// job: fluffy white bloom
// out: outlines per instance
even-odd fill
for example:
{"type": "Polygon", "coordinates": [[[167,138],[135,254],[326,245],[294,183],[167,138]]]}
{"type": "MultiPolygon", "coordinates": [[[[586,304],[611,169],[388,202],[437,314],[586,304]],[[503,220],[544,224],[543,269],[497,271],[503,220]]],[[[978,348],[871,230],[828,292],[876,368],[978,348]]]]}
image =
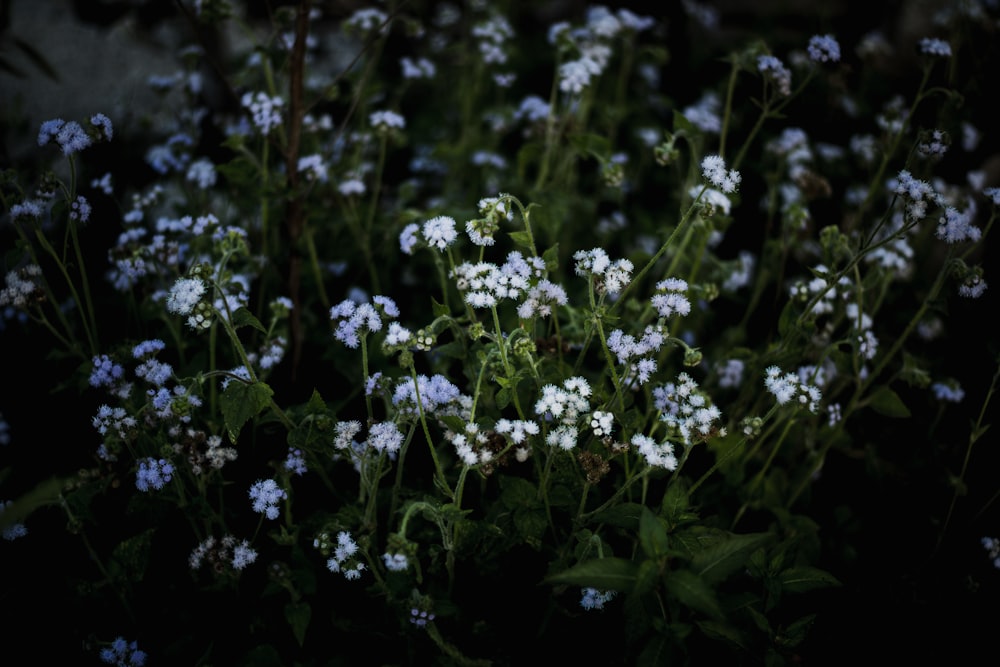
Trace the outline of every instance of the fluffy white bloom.
{"type": "Polygon", "coordinates": [[[426,221],[423,226],[422,231],[424,237],[428,244],[442,251],[453,243],[457,239],[456,222],[453,218],[446,216],[437,216],[426,221]]]}
{"type": "Polygon", "coordinates": [[[704,178],[725,194],[735,193],[741,181],[741,176],[739,172],[735,170],[726,171],[725,162],[723,158],[719,155],[709,155],[704,158],[701,164],[704,178]]]}
{"type": "Polygon", "coordinates": [[[206,284],[200,278],[179,278],[174,284],[167,297],[166,305],[168,311],[180,315],[189,315],[195,306],[200,302],[206,291],[206,284]]]}

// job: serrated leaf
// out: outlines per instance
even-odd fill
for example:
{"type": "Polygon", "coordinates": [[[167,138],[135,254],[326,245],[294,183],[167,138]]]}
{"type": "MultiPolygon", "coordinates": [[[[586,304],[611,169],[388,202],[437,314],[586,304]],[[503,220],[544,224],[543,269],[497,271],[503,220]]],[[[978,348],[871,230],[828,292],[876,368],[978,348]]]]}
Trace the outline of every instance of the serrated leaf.
{"type": "Polygon", "coordinates": [[[725,615],[717,600],[714,590],[700,577],[690,570],[683,569],[669,572],[665,575],[664,580],[668,594],[674,597],[687,607],[704,614],[715,620],[722,620],[725,615]]]}
{"type": "Polygon", "coordinates": [[[233,314],[233,324],[234,328],[238,329],[245,326],[251,326],[266,335],[267,331],[260,321],[245,307],[239,307],[233,314]]]}
{"type": "Polygon", "coordinates": [[[284,607],[285,616],[300,647],[304,645],[305,636],[311,617],[311,606],[305,602],[290,602],[284,607]]]}
{"type": "Polygon", "coordinates": [[[142,581],[148,565],[153,536],[156,528],[150,528],[145,531],[127,539],[117,545],[114,550],[109,568],[114,576],[124,581],[133,582],[142,581]]]}
{"type": "Polygon", "coordinates": [[[501,502],[506,508],[513,509],[533,506],[537,500],[538,494],[536,487],[529,481],[520,477],[510,476],[505,476],[500,479],[501,492],[500,497],[501,502]]]}
{"type": "Polygon", "coordinates": [[[592,587],[602,590],[613,590],[623,592],[631,591],[635,585],[639,567],[633,561],[615,557],[588,560],[547,578],[545,582],[554,585],[573,585],[583,587],[592,587]]]}
{"type": "Polygon", "coordinates": [[[526,509],[522,508],[514,512],[513,517],[513,522],[518,534],[524,541],[533,546],[538,545],[548,526],[547,516],[544,509],[526,509]]]}
{"type": "Polygon", "coordinates": [[[691,562],[691,569],[707,582],[716,583],[723,580],[733,572],[745,568],[751,553],[771,539],[771,533],[756,533],[740,535],[729,535],[723,539],[695,553],[691,562]]]}
{"type": "Polygon", "coordinates": [[[231,442],[235,444],[240,431],[244,424],[270,405],[273,390],[266,384],[262,382],[258,382],[250,384],[233,380],[227,387],[221,396],[220,405],[227,431],[231,442]]]}
{"type": "Polygon", "coordinates": [[[781,572],[778,578],[781,583],[783,592],[803,592],[819,588],[838,587],[842,585],[834,576],[823,570],[808,566],[800,566],[790,568],[781,572]]]}
{"type": "Polygon", "coordinates": [[[325,412],[327,407],[324,400],[316,389],[314,389],[305,407],[308,414],[320,414],[325,412]]]}
{"type": "Polygon", "coordinates": [[[442,304],[437,301],[432,296],[431,300],[432,304],[432,313],[435,318],[446,316],[450,315],[450,309],[446,305],[442,304]]]}
{"type": "Polygon", "coordinates": [[[869,400],[872,407],[876,412],[889,417],[898,418],[906,418],[911,416],[910,412],[903,402],[895,392],[886,386],[882,386],[873,393],[869,400]]]}

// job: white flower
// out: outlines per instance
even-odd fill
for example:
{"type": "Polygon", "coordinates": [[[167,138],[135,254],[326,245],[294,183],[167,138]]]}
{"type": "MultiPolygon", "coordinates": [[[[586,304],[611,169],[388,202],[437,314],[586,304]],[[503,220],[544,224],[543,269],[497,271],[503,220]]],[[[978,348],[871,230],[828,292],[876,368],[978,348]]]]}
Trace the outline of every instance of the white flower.
{"type": "Polygon", "coordinates": [[[454,242],[457,238],[456,223],[454,219],[448,216],[437,216],[426,221],[422,229],[424,238],[427,240],[428,244],[441,250],[443,250],[454,242]]]}
{"type": "Polygon", "coordinates": [[[189,315],[193,309],[201,300],[206,290],[206,284],[199,278],[180,278],[175,283],[168,295],[166,304],[168,311],[180,315],[189,315]]]}

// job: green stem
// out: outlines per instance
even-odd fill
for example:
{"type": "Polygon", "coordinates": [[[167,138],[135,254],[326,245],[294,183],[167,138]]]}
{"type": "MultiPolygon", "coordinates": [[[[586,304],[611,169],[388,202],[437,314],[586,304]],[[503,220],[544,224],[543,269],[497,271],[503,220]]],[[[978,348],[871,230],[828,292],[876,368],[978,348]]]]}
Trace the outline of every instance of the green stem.
{"type": "Polygon", "coordinates": [[[431,436],[423,408],[419,390],[419,384],[415,369],[411,364],[410,369],[410,373],[413,384],[419,419],[427,442],[434,465],[436,478],[440,487],[450,498],[454,498],[454,492],[448,484],[447,479],[441,466],[433,439],[431,436]]]}
{"type": "Polygon", "coordinates": [[[749,506],[750,498],[760,484],[786,438],[795,420],[790,418],[786,423],[785,427],[777,441],[773,446],[769,455],[761,469],[747,487],[747,493],[748,499],[742,503],[731,524],[730,530],[735,530],[735,527],[749,506]]]}
{"type": "Polygon", "coordinates": [[[989,389],[981,407],[978,417],[970,435],[958,480],[954,485],[954,489],[944,521],[936,543],[935,551],[940,548],[949,525],[960,491],[964,485],[965,477],[970,459],[973,446],[985,431],[983,424],[986,414],[987,408],[995,393],[1000,375],[1000,363],[998,363],[997,370],[994,374],[989,389]]]}
{"type": "Polygon", "coordinates": [[[636,285],[640,282],[645,275],[655,264],[665,252],[672,243],[679,232],[687,224],[701,199],[704,193],[707,189],[707,185],[703,185],[698,194],[677,225],[657,251],[643,267],[624,288],[617,299],[611,305],[609,309],[609,313],[613,313],[625,300],[625,295],[636,285]]]}

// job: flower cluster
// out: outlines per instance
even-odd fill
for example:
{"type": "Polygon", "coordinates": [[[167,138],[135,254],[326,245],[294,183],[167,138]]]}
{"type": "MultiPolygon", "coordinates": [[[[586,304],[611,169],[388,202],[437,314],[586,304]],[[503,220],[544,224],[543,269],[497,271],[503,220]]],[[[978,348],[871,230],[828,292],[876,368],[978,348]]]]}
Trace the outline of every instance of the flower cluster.
{"type": "Polygon", "coordinates": [[[281,111],[284,104],[283,98],[276,96],[272,97],[261,91],[255,93],[247,92],[241,98],[241,105],[251,113],[253,122],[263,135],[267,136],[271,131],[282,123],[281,111]]]}
{"type": "Polygon", "coordinates": [[[807,383],[800,379],[796,373],[783,373],[778,366],[769,366],[765,372],[765,387],[775,398],[779,405],[784,405],[791,402],[804,406],[811,412],[818,413],[820,400],[822,395],[819,387],[807,383]]]}
{"type": "Polygon", "coordinates": [[[599,610],[603,609],[605,604],[611,600],[616,596],[616,591],[610,590],[602,590],[591,587],[585,587],[582,591],[580,606],[586,610],[599,610]]]}
{"type": "Polygon", "coordinates": [[[270,520],[278,519],[279,511],[278,502],[288,497],[286,491],[279,486],[276,480],[273,479],[257,480],[249,489],[249,496],[252,502],[252,507],[253,511],[263,514],[270,520]]]}
{"type": "Polygon", "coordinates": [[[590,410],[589,397],[592,391],[588,382],[582,377],[577,376],[566,379],[561,387],[551,384],[541,387],[541,397],[535,402],[534,410],[546,422],[553,422],[557,425],[546,434],[545,440],[548,445],[570,451],[576,446],[579,433],[577,423],[578,419],[590,410]]]}
{"type": "Polygon", "coordinates": [[[258,552],[252,548],[247,540],[239,540],[231,534],[227,534],[220,539],[210,536],[197,545],[192,551],[188,558],[188,564],[191,570],[199,570],[206,561],[212,570],[218,572],[226,568],[238,571],[242,570],[257,560],[258,552]]]}
{"type": "Polygon", "coordinates": [[[619,364],[626,365],[629,379],[634,377],[639,385],[647,384],[658,367],[653,355],[660,350],[666,339],[664,326],[648,325],[639,339],[619,329],[615,329],[608,335],[607,344],[609,350],[616,355],[619,364]]]}
{"type": "Polygon", "coordinates": [[[136,481],[136,488],[145,493],[151,489],[161,490],[165,484],[171,481],[174,470],[174,466],[168,461],[164,459],[156,459],[152,457],[139,460],[136,481]]]}
{"type": "Polygon", "coordinates": [[[576,275],[591,278],[598,293],[614,295],[620,293],[630,282],[634,266],[632,262],[626,258],[611,260],[607,253],[601,248],[592,248],[594,249],[577,251],[574,255],[576,275]]]}
{"type": "Polygon", "coordinates": [[[987,551],[989,557],[996,568],[1000,570],[1000,539],[993,537],[983,537],[981,541],[983,546],[987,551]]]}
{"type": "Polygon", "coordinates": [[[566,293],[556,286],[538,288],[538,281],[545,271],[544,261],[537,257],[526,257],[514,249],[508,254],[505,262],[499,266],[489,262],[463,262],[452,270],[451,275],[456,281],[456,286],[465,296],[465,301],[474,308],[489,308],[495,306],[504,299],[516,300],[524,298],[527,305],[520,311],[527,315],[533,314],[540,309],[550,312],[551,305],[563,301],[566,293]],[[532,290],[532,282],[536,284],[532,290]]]}
{"type": "Polygon", "coordinates": [[[349,531],[339,531],[336,537],[336,545],[331,541],[328,533],[321,533],[314,541],[314,546],[326,555],[330,555],[327,561],[327,568],[334,573],[340,573],[348,580],[359,580],[362,572],[366,569],[365,563],[360,558],[361,554],[357,543],[349,531]]]}
{"type": "Polygon", "coordinates": [[[704,157],[701,164],[703,177],[714,186],[726,194],[735,193],[742,179],[741,175],[737,170],[731,169],[727,172],[724,159],[718,155],[709,155],[704,157]]]}
{"type": "MultiPolygon", "coordinates": [[[[4,540],[11,541],[15,540],[28,534],[28,530],[24,523],[20,522],[9,522],[4,521],[1,533],[4,540]]],[[[0,518],[2,518],[5,508],[13,503],[8,500],[0,502],[0,518]]]]}
{"type": "Polygon", "coordinates": [[[108,646],[102,649],[99,655],[102,662],[119,667],[144,667],[147,663],[147,655],[145,651],[139,649],[136,641],[128,642],[122,637],[118,637],[108,646]]]}
{"type": "Polygon", "coordinates": [[[374,296],[371,303],[358,303],[351,299],[346,299],[331,308],[329,313],[330,319],[338,323],[334,332],[334,338],[343,343],[350,348],[357,348],[361,341],[362,336],[380,331],[383,325],[383,318],[387,320],[399,316],[399,311],[393,299],[383,296],[374,296]]]}
{"type": "Polygon", "coordinates": [[[721,433],[717,423],[721,417],[721,411],[715,406],[690,375],[681,372],[675,381],[654,389],[655,406],[662,412],[660,419],[670,427],[671,433],[675,433],[685,445],[703,441],[717,433],[724,435],[724,428],[721,433]]]}

